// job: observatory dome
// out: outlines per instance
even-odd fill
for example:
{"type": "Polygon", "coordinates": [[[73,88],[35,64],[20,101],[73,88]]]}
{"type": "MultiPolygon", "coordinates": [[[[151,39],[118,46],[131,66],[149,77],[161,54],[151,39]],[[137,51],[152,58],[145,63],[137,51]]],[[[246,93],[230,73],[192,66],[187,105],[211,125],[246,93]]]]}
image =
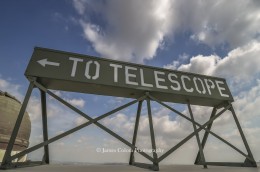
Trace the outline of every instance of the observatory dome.
{"type": "MultiPolygon", "coordinates": [[[[11,135],[18,115],[21,107],[21,102],[11,95],[9,93],[0,91],[0,162],[1,162],[8,144],[11,135]]],[[[20,152],[26,149],[29,145],[29,139],[31,131],[31,122],[29,116],[27,112],[25,112],[18,134],[16,138],[12,153],[13,154],[20,152]]],[[[27,157],[23,157],[16,161],[25,161],[27,157]]]]}

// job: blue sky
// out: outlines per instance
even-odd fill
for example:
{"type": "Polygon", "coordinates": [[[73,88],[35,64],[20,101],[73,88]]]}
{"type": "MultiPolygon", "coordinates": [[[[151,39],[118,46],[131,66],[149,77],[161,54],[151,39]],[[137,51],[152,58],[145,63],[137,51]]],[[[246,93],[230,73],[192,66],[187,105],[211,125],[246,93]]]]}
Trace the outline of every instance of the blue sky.
{"type": "MultiPolygon", "coordinates": [[[[2,0],[0,4],[0,89],[12,93],[22,101],[28,85],[28,81],[23,75],[35,46],[96,56],[160,67],[222,77],[226,78],[235,99],[234,106],[246,134],[256,160],[260,160],[260,150],[258,146],[260,142],[259,110],[260,104],[260,62],[259,58],[260,50],[260,5],[258,1],[251,0],[247,1],[227,1],[167,1],[122,1],[114,0],[110,1],[66,0],[62,1],[40,0],[36,1],[30,0],[2,0]]],[[[90,127],[58,142],[53,144],[52,161],[115,162],[128,162],[128,154],[119,153],[115,154],[111,153],[103,154],[95,152],[97,147],[126,147],[95,127],[90,127]],[[90,154],[91,158],[85,155],[90,154]]],[[[154,104],[154,113],[155,129],[157,134],[158,146],[167,149],[174,145],[180,139],[187,135],[186,131],[192,131],[191,125],[159,105],[154,104]]],[[[69,93],[56,91],[54,92],[92,116],[97,116],[111,109],[129,101],[128,99],[69,93]]],[[[50,137],[81,123],[83,119],[68,111],[49,97],[49,111],[50,137]]],[[[115,131],[123,135],[130,140],[136,111],[136,104],[133,107],[115,114],[102,122],[115,131]]],[[[40,110],[39,93],[35,90],[28,109],[33,124],[31,140],[31,145],[41,141],[40,110]]],[[[216,132],[244,149],[238,141],[240,139],[230,115],[226,115],[216,122],[216,132]],[[227,127],[222,127],[223,122],[227,127]]],[[[192,163],[197,150],[194,138],[181,150],[175,154],[181,158],[177,159],[173,156],[166,159],[166,163],[192,163]]],[[[216,140],[212,139],[211,143],[214,149],[206,148],[208,158],[214,160],[212,154],[216,153],[229,159],[242,160],[240,156],[228,149],[219,145],[216,140]]],[[[146,117],[146,107],[143,112],[140,142],[149,147],[148,127],[146,117]]],[[[206,110],[209,114],[210,109],[202,107],[193,107],[198,121],[205,121],[208,115],[203,114],[206,110]]],[[[176,107],[185,113],[187,108],[181,105],[176,107]]],[[[30,156],[34,159],[39,154],[30,156]]]]}

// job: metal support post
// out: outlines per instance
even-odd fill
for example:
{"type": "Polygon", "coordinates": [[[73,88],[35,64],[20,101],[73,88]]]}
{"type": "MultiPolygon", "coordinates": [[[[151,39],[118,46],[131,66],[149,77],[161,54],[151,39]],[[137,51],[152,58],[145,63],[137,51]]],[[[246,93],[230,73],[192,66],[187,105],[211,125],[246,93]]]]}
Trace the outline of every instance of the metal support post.
{"type": "MultiPolygon", "coordinates": [[[[41,99],[42,113],[42,118],[43,134],[43,140],[46,141],[48,140],[48,133],[47,116],[47,112],[46,97],[46,93],[44,91],[40,90],[41,95],[41,99]]],[[[48,145],[45,145],[44,148],[44,155],[42,161],[47,164],[49,164],[49,149],[48,145]]]]}
{"type": "MultiPolygon", "coordinates": [[[[168,156],[173,152],[176,150],[191,138],[197,133],[195,132],[200,132],[203,128],[204,130],[206,126],[221,115],[228,109],[231,107],[229,106],[226,107],[221,111],[217,114],[211,119],[207,122],[202,125],[198,124],[196,124],[200,127],[198,129],[189,135],[180,142],[173,147],[162,155],[162,156],[158,158],[158,162],[162,161],[162,160],[168,156]]],[[[213,134],[212,132],[208,131],[209,132],[213,134]]],[[[227,141],[226,143],[228,143],[227,141]]],[[[230,145],[231,147],[231,144],[230,145]]]]}
{"type": "Polygon", "coordinates": [[[23,119],[24,114],[30,97],[33,89],[34,87],[34,81],[31,81],[29,86],[25,97],[19,113],[13,130],[5,153],[3,159],[1,166],[1,167],[6,168],[8,168],[9,165],[10,167],[12,162],[11,157],[11,152],[13,148],[20,126],[23,119]]]}
{"type": "MultiPolygon", "coordinates": [[[[201,146],[202,144],[202,151],[204,148],[208,137],[209,133],[209,131],[208,133],[205,129],[205,131],[202,141],[201,146]]],[[[195,162],[193,163],[196,164],[200,161],[201,158],[200,153],[200,152],[198,152],[196,158],[195,162]]],[[[215,107],[213,109],[209,120],[213,118],[216,113],[216,111],[217,111],[215,107]]],[[[208,130],[210,131],[213,123],[213,120],[212,123],[209,123],[206,128],[208,130]]]]}
{"type": "MultiPolygon", "coordinates": [[[[138,106],[136,118],[135,124],[133,137],[132,141],[132,145],[135,146],[136,144],[137,135],[139,123],[139,121],[141,113],[142,104],[143,100],[141,101],[139,101],[138,106]]],[[[135,160],[134,157],[134,151],[136,150],[132,149],[131,150],[129,164],[130,165],[132,165],[135,160]]]]}
{"type": "Polygon", "coordinates": [[[158,159],[156,151],[156,146],[154,132],[152,117],[151,111],[150,100],[151,99],[147,98],[147,106],[148,112],[149,124],[150,130],[151,140],[153,152],[153,159],[154,157],[153,165],[153,169],[154,171],[158,171],[159,169],[158,163],[157,160],[158,159]]]}
{"type": "Polygon", "coordinates": [[[253,155],[248,144],[244,134],[241,126],[239,122],[233,107],[230,103],[231,107],[230,110],[232,114],[238,129],[241,137],[245,146],[246,149],[248,153],[248,156],[253,160],[248,160],[250,159],[246,158],[245,163],[249,163],[253,166],[251,167],[257,167],[257,165],[253,157],[253,155]]]}
{"type": "MultiPolygon", "coordinates": [[[[196,138],[199,150],[200,158],[201,156],[202,163],[205,163],[205,157],[204,155],[202,146],[200,141],[199,134],[200,133],[196,132],[196,138]]],[[[192,121],[196,121],[194,119],[193,112],[192,112],[190,103],[188,101],[188,108],[190,115],[192,121]]],[[[193,124],[194,133],[197,129],[195,123],[191,123],[193,124]]],[[[207,165],[203,165],[205,169],[206,167],[207,169],[207,165]]]]}

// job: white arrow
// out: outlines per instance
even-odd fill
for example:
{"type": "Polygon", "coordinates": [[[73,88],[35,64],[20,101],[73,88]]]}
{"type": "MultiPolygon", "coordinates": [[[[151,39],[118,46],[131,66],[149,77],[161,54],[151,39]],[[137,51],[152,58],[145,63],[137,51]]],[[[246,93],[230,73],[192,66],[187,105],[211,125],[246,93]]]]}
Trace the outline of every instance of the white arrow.
{"type": "Polygon", "coordinates": [[[38,60],[37,62],[44,67],[47,65],[58,66],[60,66],[60,63],[48,61],[47,58],[46,59],[38,60]]]}

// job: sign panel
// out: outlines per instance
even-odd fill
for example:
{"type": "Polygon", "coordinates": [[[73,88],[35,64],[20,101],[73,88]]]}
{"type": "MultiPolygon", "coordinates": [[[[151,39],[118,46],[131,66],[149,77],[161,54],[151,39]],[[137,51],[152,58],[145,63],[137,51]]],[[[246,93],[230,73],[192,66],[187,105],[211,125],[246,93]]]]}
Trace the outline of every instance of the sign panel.
{"type": "Polygon", "coordinates": [[[193,104],[209,106],[216,105],[224,101],[233,101],[233,98],[227,85],[225,79],[221,78],[207,76],[154,67],[141,65],[101,58],[84,55],[41,48],[35,48],[31,59],[25,73],[26,77],[37,77],[37,80],[48,89],[87,93],[122,97],[137,98],[143,95],[147,91],[162,101],[166,101],[180,103],[187,103],[188,100],[193,104]]]}

